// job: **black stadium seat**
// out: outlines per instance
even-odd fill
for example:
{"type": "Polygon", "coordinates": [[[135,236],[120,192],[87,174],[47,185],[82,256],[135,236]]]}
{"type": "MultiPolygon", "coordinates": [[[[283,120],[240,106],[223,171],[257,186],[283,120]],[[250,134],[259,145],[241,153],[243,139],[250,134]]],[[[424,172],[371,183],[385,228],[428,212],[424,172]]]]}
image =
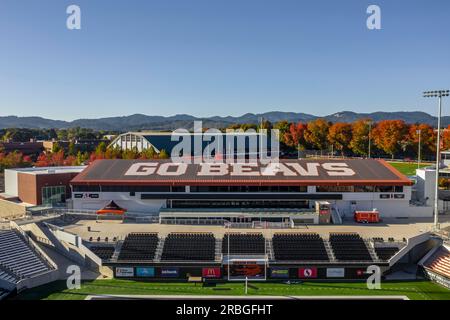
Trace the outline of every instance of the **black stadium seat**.
{"type": "Polygon", "coordinates": [[[92,252],[93,252],[99,257],[103,260],[107,260],[111,258],[115,250],[116,249],[112,246],[93,246],[89,248],[92,252]]]}
{"type": "Polygon", "coordinates": [[[397,247],[391,246],[389,247],[375,247],[375,250],[377,255],[379,259],[384,260],[388,260],[393,256],[399,251],[399,248],[397,247]]]}
{"type": "Polygon", "coordinates": [[[159,239],[156,233],[131,233],[126,236],[123,244],[119,254],[118,259],[120,261],[128,260],[129,261],[140,261],[153,260],[158,243],[159,239]]]}
{"type": "Polygon", "coordinates": [[[372,261],[372,259],[364,241],[359,234],[353,233],[330,233],[330,243],[333,249],[334,254],[337,260],[342,261],[372,261]]]}
{"type": "Polygon", "coordinates": [[[272,239],[274,254],[276,260],[297,261],[327,261],[329,260],[323,240],[318,234],[312,233],[295,234],[293,233],[279,233],[274,235],[272,239]]]}
{"type": "Polygon", "coordinates": [[[238,255],[242,255],[246,254],[253,255],[264,255],[266,251],[265,246],[265,239],[261,233],[239,234],[230,233],[224,235],[222,243],[222,251],[223,255],[233,254],[238,255]]]}
{"type": "Polygon", "coordinates": [[[163,251],[162,253],[161,260],[168,261],[215,261],[215,239],[213,233],[171,233],[165,238],[163,251]]]}

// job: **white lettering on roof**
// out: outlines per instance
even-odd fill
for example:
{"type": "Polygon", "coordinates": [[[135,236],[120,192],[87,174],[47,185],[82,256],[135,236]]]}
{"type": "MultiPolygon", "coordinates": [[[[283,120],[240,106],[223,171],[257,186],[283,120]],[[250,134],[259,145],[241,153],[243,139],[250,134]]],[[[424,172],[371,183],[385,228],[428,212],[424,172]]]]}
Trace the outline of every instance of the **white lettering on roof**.
{"type": "MultiPolygon", "coordinates": [[[[279,175],[287,177],[303,176],[310,177],[319,177],[319,167],[329,176],[336,177],[340,176],[345,177],[352,176],[356,174],[354,170],[348,167],[347,163],[340,162],[340,163],[333,162],[320,164],[315,162],[307,163],[303,166],[298,163],[292,162],[280,163],[276,162],[265,165],[259,165],[256,163],[203,163],[194,166],[199,169],[195,174],[198,176],[208,176],[212,177],[229,175],[234,176],[275,176],[279,175]]],[[[187,170],[190,165],[186,163],[177,163],[169,162],[160,164],[156,162],[141,162],[132,164],[124,175],[127,176],[149,176],[155,174],[159,176],[180,176],[186,174],[187,170]]]]}

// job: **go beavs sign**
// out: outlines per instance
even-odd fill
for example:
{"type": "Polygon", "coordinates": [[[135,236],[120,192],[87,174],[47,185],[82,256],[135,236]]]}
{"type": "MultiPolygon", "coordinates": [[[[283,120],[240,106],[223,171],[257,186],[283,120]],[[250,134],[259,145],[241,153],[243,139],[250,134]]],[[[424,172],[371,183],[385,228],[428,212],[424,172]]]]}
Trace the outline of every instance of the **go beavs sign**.
{"type": "Polygon", "coordinates": [[[272,176],[281,175],[287,177],[295,177],[300,176],[315,177],[319,177],[319,169],[323,170],[329,177],[346,177],[355,175],[355,171],[349,167],[347,163],[343,162],[326,162],[324,163],[310,162],[303,165],[295,162],[282,162],[284,163],[275,162],[266,164],[250,163],[203,163],[197,164],[177,163],[169,162],[165,163],[151,162],[139,162],[131,165],[126,172],[124,176],[148,176],[152,175],[167,176],[180,176],[185,175],[190,165],[196,167],[196,176],[272,176]]]}

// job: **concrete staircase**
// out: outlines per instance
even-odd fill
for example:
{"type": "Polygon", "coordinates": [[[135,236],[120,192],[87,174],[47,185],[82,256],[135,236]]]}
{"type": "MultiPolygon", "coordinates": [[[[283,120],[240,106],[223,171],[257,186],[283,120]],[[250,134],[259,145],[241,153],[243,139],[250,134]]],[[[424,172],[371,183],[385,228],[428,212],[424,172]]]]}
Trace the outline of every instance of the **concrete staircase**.
{"type": "Polygon", "coordinates": [[[215,241],[215,261],[217,262],[221,262],[222,260],[222,238],[216,238],[215,241]]]}
{"type": "Polygon", "coordinates": [[[380,261],[380,260],[376,252],[372,242],[370,240],[364,239],[364,242],[369,253],[373,261],[380,261]]]}
{"type": "Polygon", "coordinates": [[[116,243],[114,252],[112,256],[111,255],[111,260],[113,261],[117,261],[122,247],[123,246],[124,240],[120,240],[116,243]]]}
{"type": "Polygon", "coordinates": [[[335,262],[337,261],[332,248],[330,242],[327,240],[323,239],[324,245],[330,262],[335,262]]]}
{"type": "Polygon", "coordinates": [[[162,253],[164,248],[165,238],[160,238],[157,246],[155,252],[154,260],[155,262],[159,262],[161,261],[162,253]]]}
{"type": "Polygon", "coordinates": [[[274,253],[271,239],[265,239],[265,242],[266,252],[268,260],[274,260],[275,256],[274,253]]]}

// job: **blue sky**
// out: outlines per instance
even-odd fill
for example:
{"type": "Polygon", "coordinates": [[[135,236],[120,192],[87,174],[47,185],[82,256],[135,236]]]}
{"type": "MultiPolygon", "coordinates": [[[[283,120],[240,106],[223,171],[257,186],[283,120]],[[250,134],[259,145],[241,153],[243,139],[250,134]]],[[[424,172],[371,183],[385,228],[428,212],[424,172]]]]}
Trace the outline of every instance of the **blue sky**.
{"type": "MultiPolygon", "coordinates": [[[[38,1],[0,0],[0,115],[38,116],[67,120],[143,113],[150,115],[169,115],[185,113],[201,116],[224,115],[240,115],[247,112],[288,111],[324,115],[345,110],[360,112],[421,110],[435,115],[436,101],[421,99],[421,91],[431,89],[449,89],[450,82],[450,0],[389,1],[341,0],[157,0],[42,0],[38,1]],[[71,4],[80,5],[82,14],[82,30],[69,31],[66,27],[66,7],[71,4]],[[371,31],[366,28],[366,10],[369,4],[378,4],[382,11],[382,30],[371,31]]],[[[450,114],[450,98],[447,104],[445,114],[450,114]]]]}

